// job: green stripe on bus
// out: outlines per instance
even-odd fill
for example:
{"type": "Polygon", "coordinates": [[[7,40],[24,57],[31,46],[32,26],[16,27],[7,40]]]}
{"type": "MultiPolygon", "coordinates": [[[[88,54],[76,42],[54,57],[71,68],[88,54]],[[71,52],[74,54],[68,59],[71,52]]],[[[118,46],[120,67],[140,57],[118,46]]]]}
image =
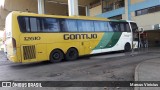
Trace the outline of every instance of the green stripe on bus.
{"type": "Polygon", "coordinates": [[[122,32],[114,32],[114,35],[113,33],[111,40],[110,38],[110,42],[102,49],[114,47],[116,45],[120,38],[122,34],[122,32]]]}
{"type": "Polygon", "coordinates": [[[110,48],[116,45],[119,40],[119,39],[122,34],[122,32],[108,32],[106,33],[105,33],[99,43],[93,50],[100,49],[110,48]]]}
{"type": "Polygon", "coordinates": [[[105,32],[102,38],[99,43],[93,50],[100,49],[104,48],[110,41],[114,33],[115,32],[107,32],[106,34],[105,32]]]}

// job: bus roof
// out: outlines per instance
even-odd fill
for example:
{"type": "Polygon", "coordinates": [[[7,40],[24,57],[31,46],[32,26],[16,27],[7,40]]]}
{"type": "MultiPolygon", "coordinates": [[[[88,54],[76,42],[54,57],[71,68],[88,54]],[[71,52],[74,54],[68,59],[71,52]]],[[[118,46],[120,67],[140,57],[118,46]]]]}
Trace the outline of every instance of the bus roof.
{"type": "Polygon", "coordinates": [[[122,20],[110,19],[111,22],[133,22],[135,21],[127,20],[122,20]]]}
{"type": "Polygon", "coordinates": [[[26,12],[15,11],[11,12],[11,13],[17,16],[31,16],[40,17],[44,17],[57,18],[61,18],[72,19],[76,19],[89,20],[94,20],[107,21],[111,21],[109,19],[105,18],[98,17],[84,16],[68,16],[54,15],[40,14],[32,13],[26,12]]]}
{"type": "Polygon", "coordinates": [[[117,22],[127,22],[127,20],[122,20],[110,19],[110,21],[117,22]]]}

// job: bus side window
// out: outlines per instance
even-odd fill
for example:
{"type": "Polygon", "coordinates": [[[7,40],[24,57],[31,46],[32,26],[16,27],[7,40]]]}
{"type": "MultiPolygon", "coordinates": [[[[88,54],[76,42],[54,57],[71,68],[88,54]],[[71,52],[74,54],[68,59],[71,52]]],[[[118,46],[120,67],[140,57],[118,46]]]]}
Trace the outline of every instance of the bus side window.
{"type": "Polygon", "coordinates": [[[99,21],[94,21],[95,32],[107,32],[108,31],[108,27],[107,22],[99,21]]]}
{"type": "Polygon", "coordinates": [[[94,31],[94,26],[93,21],[81,20],[77,20],[78,24],[78,30],[84,32],[94,32],[95,30],[94,31]]]}
{"type": "Polygon", "coordinates": [[[19,26],[22,33],[23,32],[30,32],[29,19],[29,17],[18,17],[19,26]]]}
{"type": "Polygon", "coordinates": [[[113,32],[113,29],[109,21],[108,24],[108,30],[109,32],[113,32]]]}
{"type": "Polygon", "coordinates": [[[38,32],[38,28],[39,26],[37,24],[37,19],[35,18],[30,18],[30,24],[31,32],[38,32]]]}
{"type": "Polygon", "coordinates": [[[131,32],[131,30],[128,23],[126,23],[125,26],[126,29],[124,30],[127,32],[131,32]]]}
{"type": "Polygon", "coordinates": [[[122,31],[120,29],[120,24],[117,22],[111,22],[110,21],[109,26],[110,31],[118,32],[122,31]]]}
{"type": "Polygon", "coordinates": [[[45,18],[43,19],[43,23],[44,29],[43,27],[43,32],[60,32],[60,28],[59,23],[57,19],[49,18],[45,18]]]}
{"type": "Polygon", "coordinates": [[[73,19],[61,19],[60,23],[61,21],[61,27],[62,31],[67,32],[78,32],[77,21],[73,19]]]}
{"type": "Polygon", "coordinates": [[[122,32],[125,32],[125,23],[121,22],[123,23],[120,23],[120,28],[122,32]]]}

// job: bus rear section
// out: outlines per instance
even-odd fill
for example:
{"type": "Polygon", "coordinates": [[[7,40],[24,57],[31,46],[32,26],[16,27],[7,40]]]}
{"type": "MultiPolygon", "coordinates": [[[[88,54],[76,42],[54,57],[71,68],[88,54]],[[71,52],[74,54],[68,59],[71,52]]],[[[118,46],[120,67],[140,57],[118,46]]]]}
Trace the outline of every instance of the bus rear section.
{"type": "Polygon", "coordinates": [[[17,60],[17,56],[16,49],[17,51],[16,47],[17,49],[16,45],[16,41],[14,37],[13,38],[13,34],[12,30],[14,22],[13,21],[13,13],[12,13],[8,14],[8,16],[6,18],[6,22],[5,26],[6,32],[6,42],[7,54],[7,58],[12,61],[15,62],[20,62],[18,61],[17,60]]]}
{"type": "Polygon", "coordinates": [[[16,17],[14,14],[14,12],[11,12],[11,14],[10,12],[6,18],[5,31],[6,29],[6,44],[7,54],[7,58],[13,62],[21,62],[20,51],[20,47],[17,45],[19,45],[18,41],[19,43],[19,38],[18,38],[20,34],[17,29],[18,29],[17,24],[16,26],[17,22],[16,17]]]}

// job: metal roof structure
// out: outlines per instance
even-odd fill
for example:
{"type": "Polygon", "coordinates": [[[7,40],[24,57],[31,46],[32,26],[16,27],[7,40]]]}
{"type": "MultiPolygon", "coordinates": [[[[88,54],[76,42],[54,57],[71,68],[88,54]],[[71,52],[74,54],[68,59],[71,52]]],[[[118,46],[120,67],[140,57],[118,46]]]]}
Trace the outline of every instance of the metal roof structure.
{"type": "MultiPolygon", "coordinates": [[[[0,0],[0,30],[3,30],[5,23],[5,19],[8,13],[12,11],[27,11],[37,13],[37,8],[38,0],[0,0]],[[32,10],[31,8],[32,6],[32,10]],[[21,3],[23,4],[20,4],[21,3]]],[[[48,7],[51,7],[53,9],[62,9],[58,7],[64,6],[66,10],[68,6],[67,6],[68,4],[68,0],[45,0],[46,7],[48,10],[48,7]]],[[[89,5],[92,1],[93,2],[97,0],[78,0],[78,4],[80,7],[84,7],[89,5]]],[[[59,13],[54,12],[57,14],[59,13]]],[[[51,10],[48,11],[51,12],[51,10]]]]}

